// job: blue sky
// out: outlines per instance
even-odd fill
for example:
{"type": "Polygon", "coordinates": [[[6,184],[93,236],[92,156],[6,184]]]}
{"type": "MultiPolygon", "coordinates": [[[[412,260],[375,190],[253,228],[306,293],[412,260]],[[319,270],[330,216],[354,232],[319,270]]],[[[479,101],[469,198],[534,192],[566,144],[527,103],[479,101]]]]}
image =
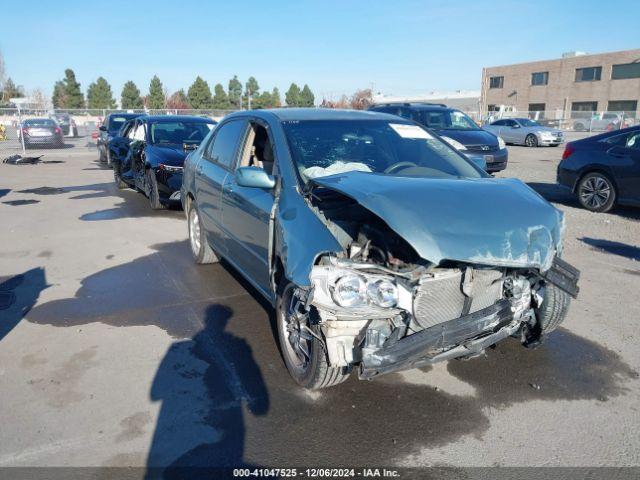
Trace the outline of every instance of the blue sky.
{"type": "Polygon", "coordinates": [[[389,1],[252,1],[137,0],[92,2],[67,0],[54,2],[20,1],[3,6],[0,48],[4,56],[8,76],[27,89],[40,88],[49,94],[55,81],[63,77],[65,67],[73,68],[84,89],[100,75],[110,82],[117,98],[125,81],[132,79],[145,94],[151,77],[156,73],[170,92],[188,87],[199,74],[212,86],[219,82],[225,86],[235,73],[243,82],[253,74],[263,89],[278,86],[283,94],[291,82],[308,83],[319,99],[373,86],[375,90],[390,94],[413,94],[434,90],[479,89],[482,67],[559,57],[564,51],[579,50],[595,53],[640,47],[640,1],[634,0],[540,0],[527,2],[512,0],[474,1],[459,0],[389,1]]]}

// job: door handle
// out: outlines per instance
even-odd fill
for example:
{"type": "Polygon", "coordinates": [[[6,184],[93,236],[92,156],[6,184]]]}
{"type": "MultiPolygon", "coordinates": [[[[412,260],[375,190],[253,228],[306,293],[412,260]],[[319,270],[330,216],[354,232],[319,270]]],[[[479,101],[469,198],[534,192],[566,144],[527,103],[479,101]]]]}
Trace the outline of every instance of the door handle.
{"type": "Polygon", "coordinates": [[[198,176],[202,175],[203,169],[202,165],[198,165],[198,167],[196,169],[196,173],[198,176]]]}
{"type": "Polygon", "coordinates": [[[232,184],[225,184],[223,188],[223,192],[228,193],[233,193],[233,188],[232,184]]]}

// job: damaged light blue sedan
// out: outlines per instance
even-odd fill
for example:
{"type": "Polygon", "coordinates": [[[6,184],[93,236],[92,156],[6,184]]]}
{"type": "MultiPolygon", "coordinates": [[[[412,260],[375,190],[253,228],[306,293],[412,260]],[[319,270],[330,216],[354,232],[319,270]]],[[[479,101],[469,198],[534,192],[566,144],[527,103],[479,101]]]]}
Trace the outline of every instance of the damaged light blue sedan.
{"type": "Polygon", "coordinates": [[[212,263],[224,258],[274,305],[282,355],[287,368],[297,383],[312,390],[343,382],[354,369],[361,379],[459,357],[472,357],[507,337],[517,337],[526,347],[536,346],[565,319],[571,296],[576,297],[579,272],[561,259],[564,215],[518,179],[493,179],[430,131],[411,121],[382,113],[315,109],[278,109],[235,113],[226,117],[185,161],[181,198],[187,216],[190,245],[197,263],[212,263]]]}

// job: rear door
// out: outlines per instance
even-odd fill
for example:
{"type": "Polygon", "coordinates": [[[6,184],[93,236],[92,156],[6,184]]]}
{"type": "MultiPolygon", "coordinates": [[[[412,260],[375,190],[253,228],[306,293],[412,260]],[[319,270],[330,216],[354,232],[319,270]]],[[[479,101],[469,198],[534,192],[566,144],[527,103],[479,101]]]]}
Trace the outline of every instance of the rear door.
{"type": "Polygon", "coordinates": [[[640,131],[636,131],[629,134],[624,142],[609,149],[607,153],[613,157],[613,166],[619,191],[619,196],[624,198],[633,199],[640,202],[640,131]]]}
{"type": "Polygon", "coordinates": [[[222,188],[226,178],[235,164],[239,143],[246,129],[246,119],[231,119],[218,126],[205,148],[201,158],[196,167],[195,178],[196,200],[208,242],[218,253],[225,254],[227,250],[225,229],[223,228],[222,199],[222,188]]]}
{"type": "MultiPolygon", "coordinates": [[[[238,185],[234,174],[230,173],[226,178],[224,183],[222,204],[224,224],[228,241],[228,255],[231,261],[238,266],[255,285],[265,293],[270,292],[269,263],[269,220],[274,201],[274,194],[273,189],[265,189],[238,185]]],[[[240,153],[242,158],[248,157],[253,145],[253,135],[246,135],[240,153]]],[[[255,128],[268,130],[267,125],[253,118],[250,130],[255,128]]],[[[275,153],[272,147],[274,139],[267,132],[270,151],[275,153]]],[[[277,159],[275,159],[275,166],[269,173],[277,170],[277,159]]]]}
{"type": "Polygon", "coordinates": [[[123,163],[127,155],[133,132],[136,124],[136,120],[131,120],[124,125],[116,137],[110,141],[108,147],[110,156],[112,161],[123,163]]]}

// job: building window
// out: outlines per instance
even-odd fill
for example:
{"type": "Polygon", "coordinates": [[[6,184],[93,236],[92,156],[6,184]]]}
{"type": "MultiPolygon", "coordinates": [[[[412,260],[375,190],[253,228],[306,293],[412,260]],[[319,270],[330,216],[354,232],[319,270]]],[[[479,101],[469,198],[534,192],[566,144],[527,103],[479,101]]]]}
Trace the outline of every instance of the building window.
{"type": "Polygon", "coordinates": [[[497,76],[495,77],[490,77],[489,88],[494,89],[503,88],[504,78],[503,76],[497,76]]]}
{"type": "Polygon", "coordinates": [[[495,112],[499,110],[495,104],[490,104],[486,107],[488,108],[488,112],[495,112]]]}
{"type": "Polygon", "coordinates": [[[548,72],[535,72],[537,73],[532,73],[531,80],[531,84],[532,86],[536,86],[547,85],[548,83],[548,72]]]}
{"type": "Polygon", "coordinates": [[[528,107],[529,113],[529,117],[535,120],[543,119],[544,117],[545,107],[545,103],[531,103],[528,107]]]}
{"type": "Polygon", "coordinates": [[[640,62],[636,63],[632,63],[613,65],[612,69],[611,80],[620,79],[625,79],[640,78],[640,62]]]}
{"type": "Polygon", "coordinates": [[[602,66],[594,67],[577,68],[576,70],[575,81],[577,82],[598,81],[602,80],[601,79],[602,66]]]}
{"type": "Polygon", "coordinates": [[[638,102],[634,100],[621,100],[617,101],[609,101],[607,109],[608,111],[617,112],[634,112],[637,110],[637,106],[638,102]]]}
{"type": "Polygon", "coordinates": [[[598,102],[587,101],[589,102],[572,102],[571,113],[571,118],[590,118],[591,114],[597,110],[598,102]]]}

